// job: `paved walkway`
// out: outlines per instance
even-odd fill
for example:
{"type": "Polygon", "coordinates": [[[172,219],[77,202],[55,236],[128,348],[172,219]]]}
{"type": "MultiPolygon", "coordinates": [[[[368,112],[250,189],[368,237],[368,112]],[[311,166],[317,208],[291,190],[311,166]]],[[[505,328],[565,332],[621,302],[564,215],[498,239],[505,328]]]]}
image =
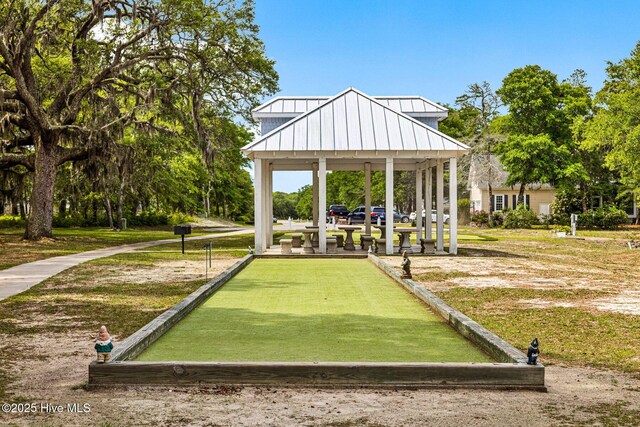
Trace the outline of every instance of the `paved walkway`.
{"type": "MultiPolygon", "coordinates": [[[[96,259],[133,251],[139,249],[169,243],[179,242],[180,239],[171,238],[162,240],[142,242],[111,247],[94,250],[68,255],[55,257],[23,264],[0,271],[0,301],[22,292],[43,281],[69,268],[85,262],[96,259]]],[[[242,234],[254,233],[253,228],[219,233],[188,237],[184,240],[213,239],[242,234]]]]}

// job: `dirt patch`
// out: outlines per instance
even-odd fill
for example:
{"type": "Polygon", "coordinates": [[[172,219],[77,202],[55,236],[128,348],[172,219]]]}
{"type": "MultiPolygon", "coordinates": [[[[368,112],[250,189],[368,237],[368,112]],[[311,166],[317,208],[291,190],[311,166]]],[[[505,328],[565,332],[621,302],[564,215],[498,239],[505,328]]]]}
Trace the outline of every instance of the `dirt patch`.
{"type": "MultiPolygon", "coordinates": [[[[195,280],[204,277],[205,273],[205,264],[203,260],[176,260],[174,261],[166,261],[148,266],[131,266],[121,267],[117,274],[113,274],[112,267],[98,266],[97,271],[104,273],[109,272],[109,274],[97,274],[96,283],[128,283],[141,284],[160,281],[165,282],[169,282],[195,280]]],[[[214,277],[233,263],[236,259],[217,259],[212,261],[212,266],[206,268],[209,277],[214,277]]]]}
{"type": "Polygon", "coordinates": [[[591,303],[591,305],[599,310],[603,310],[608,311],[625,314],[640,315],[640,291],[625,291],[615,296],[596,300],[591,303]]]}
{"type": "Polygon", "coordinates": [[[57,344],[72,346],[76,351],[55,351],[52,358],[20,365],[22,380],[14,385],[14,390],[28,397],[26,402],[47,402],[52,404],[87,403],[92,407],[90,413],[30,414],[1,414],[0,420],[21,425],[46,422],[50,425],[71,426],[100,425],[107,422],[111,425],[272,426],[360,426],[473,425],[484,426],[521,424],[524,418],[530,426],[544,426],[556,424],[563,419],[568,426],[577,423],[593,424],[597,420],[592,409],[620,401],[626,413],[633,415],[640,407],[640,382],[624,374],[598,370],[557,367],[547,367],[548,393],[465,389],[454,390],[442,389],[431,390],[313,389],[210,387],[180,388],[154,388],[134,387],[85,392],[81,386],[86,379],[86,365],[91,359],[90,343],[82,337],[63,336],[57,344]]]}
{"type": "Polygon", "coordinates": [[[539,308],[560,307],[567,308],[571,307],[575,307],[576,305],[575,303],[567,302],[550,301],[541,299],[530,299],[528,300],[518,300],[517,303],[522,306],[528,308],[539,308]]]}

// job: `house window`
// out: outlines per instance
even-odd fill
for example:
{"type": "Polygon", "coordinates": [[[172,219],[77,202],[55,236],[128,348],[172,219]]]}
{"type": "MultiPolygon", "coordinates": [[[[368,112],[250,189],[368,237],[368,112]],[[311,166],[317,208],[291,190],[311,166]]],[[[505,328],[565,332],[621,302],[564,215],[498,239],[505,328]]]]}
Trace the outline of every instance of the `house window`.
{"type": "Polygon", "coordinates": [[[503,195],[496,195],[495,198],[495,211],[502,211],[504,206],[504,202],[503,195]]]}

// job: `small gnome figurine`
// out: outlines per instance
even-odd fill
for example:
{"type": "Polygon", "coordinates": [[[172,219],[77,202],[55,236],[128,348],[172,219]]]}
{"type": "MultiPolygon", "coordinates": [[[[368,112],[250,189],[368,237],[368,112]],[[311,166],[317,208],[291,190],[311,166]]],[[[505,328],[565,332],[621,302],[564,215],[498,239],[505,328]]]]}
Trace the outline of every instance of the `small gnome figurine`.
{"type": "Polygon", "coordinates": [[[105,325],[101,326],[95,342],[95,348],[97,352],[97,359],[98,363],[108,363],[110,358],[110,354],[113,348],[113,345],[111,341],[111,338],[105,325]]]}
{"type": "Polygon", "coordinates": [[[413,278],[410,270],[411,262],[409,258],[406,249],[403,253],[403,261],[401,265],[403,272],[401,278],[405,278],[409,279],[413,278]]]}
{"type": "Polygon", "coordinates": [[[537,359],[540,352],[538,346],[538,342],[537,338],[534,338],[534,339],[531,343],[528,349],[527,356],[528,359],[527,364],[532,365],[536,365],[537,363],[537,359]]]}

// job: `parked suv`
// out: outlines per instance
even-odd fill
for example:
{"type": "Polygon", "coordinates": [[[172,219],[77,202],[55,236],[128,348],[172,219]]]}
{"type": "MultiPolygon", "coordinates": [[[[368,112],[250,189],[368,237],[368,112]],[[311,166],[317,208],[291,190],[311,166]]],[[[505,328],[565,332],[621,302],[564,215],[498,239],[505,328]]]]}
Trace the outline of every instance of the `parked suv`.
{"type": "Polygon", "coordinates": [[[327,221],[329,222],[331,219],[331,217],[341,218],[345,218],[349,215],[350,211],[349,210],[346,206],[340,205],[330,205],[328,210],[327,213],[327,221]]]}
{"type": "MultiPolygon", "coordinates": [[[[365,222],[365,206],[360,206],[355,209],[347,216],[348,224],[356,224],[365,222]]],[[[377,221],[378,215],[380,212],[384,212],[384,207],[371,207],[371,222],[374,223],[377,221]]]]}

